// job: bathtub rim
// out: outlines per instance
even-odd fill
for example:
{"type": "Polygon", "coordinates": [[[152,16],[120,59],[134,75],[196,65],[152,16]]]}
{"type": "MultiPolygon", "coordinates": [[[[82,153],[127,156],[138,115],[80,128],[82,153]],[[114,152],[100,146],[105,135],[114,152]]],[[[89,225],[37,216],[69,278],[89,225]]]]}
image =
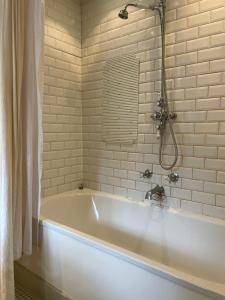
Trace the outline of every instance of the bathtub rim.
{"type": "MultiPolygon", "coordinates": [[[[151,204],[149,200],[136,200],[132,197],[128,197],[116,195],[109,193],[95,190],[86,188],[82,189],[84,190],[75,189],[71,191],[65,192],[58,194],[45,197],[44,196],[41,200],[41,207],[56,198],[69,197],[71,197],[75,195],[80,196],[92,196],[94,195],[109,198],[113,198],[113,200],[136,204],[143,207],[149,207],[151,204]]],[[[186,217],[191,219],[203,221],[210,224],[219,225],[225,227],[225,220],[218,218],[201,214],[196,212],[185,210],[181,208],[176,208],[165,206],[162,208],[158,207],[160,206],[154,206],[160,210],[163,210],[168,212],[172,214],[178,214],[181,216],[186,217]]],[[[43,216],[41,214],[40,216],[40,220],[43,220],[43,216]]]]}
{"type": "MultiPolygon", "coordinates": [[[[40,216],[40,225],[44,228],[52,230],[83,243],[100,251],[102,251],[119,259],[127,262],[156,275],[199,293],[217,300],[225,300],[225,284],[218,283],[199,278],[177,270],[173,268],[140,255],[121,247],[73,228],[59,223],[43,216],[40,216]]],[[[56,198],[62,198],[63,196],[86,195],[97,195],[114,198],[114,195],[106,193],[98,192],[87,189],[81,192],[76,190],[45,198],[43,205],[47,201],[56,198]]],[[[205,216],[193,214],[185,211],[167,208],[172,214],[179,214],[197,219],[201,218],[205,221],[216,224],[225,225],[224,221],[205,216]]],[[[125,197],[115,196],[115,199],[120,201],[133,202],[125,197]]],[[[134,202],[142,206],[149,206],[149,203],[140,203],[136,201],[134,202]]]]}

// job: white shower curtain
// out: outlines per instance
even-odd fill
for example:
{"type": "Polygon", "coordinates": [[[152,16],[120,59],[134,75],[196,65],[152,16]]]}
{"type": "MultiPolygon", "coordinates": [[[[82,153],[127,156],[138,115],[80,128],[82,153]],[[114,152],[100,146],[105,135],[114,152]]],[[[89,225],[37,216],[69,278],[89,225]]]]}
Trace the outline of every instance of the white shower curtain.
{"type": "Polygon", "coordinates": [[[43,48],[44,25],[43,0],[0,0],[0,300],[9,300],[14,299],[14,285],[13,260],[20,258],[22,254],[32,254],[32,217],[37,220],[39,212],[42,141],[41,119],[42,81],[41,83],[43,48]]]}

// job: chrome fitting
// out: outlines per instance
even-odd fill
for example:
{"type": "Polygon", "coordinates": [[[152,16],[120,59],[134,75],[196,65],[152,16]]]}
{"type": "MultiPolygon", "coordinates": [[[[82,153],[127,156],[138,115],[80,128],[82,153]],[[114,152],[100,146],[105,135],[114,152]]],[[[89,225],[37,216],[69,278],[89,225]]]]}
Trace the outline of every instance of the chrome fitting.
{"type": "Polygon", "coordinates": [[[141,178],[148,178],[148,179],[152,177],[153,176],[153,172],[148,169],[143,172],[141,172],[141,178]]]}
{"type": "Polygon", "coordinates": [[[174,172],[168,175],[169,180],[170,184],[171,182],[174,183],[178,182],[180,177],[179,176],[177,173],[174,172]]]}

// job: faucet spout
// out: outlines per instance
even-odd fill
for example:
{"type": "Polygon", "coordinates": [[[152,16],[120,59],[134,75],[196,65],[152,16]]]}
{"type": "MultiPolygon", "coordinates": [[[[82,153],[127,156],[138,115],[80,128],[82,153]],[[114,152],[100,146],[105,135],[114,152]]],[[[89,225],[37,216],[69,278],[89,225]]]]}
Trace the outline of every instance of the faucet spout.
{"type": "Polygon", "coordinates": [[[153,200],[153,196],[154,198],[154,200],[158,201],[162,201],[163,196],[165,195],[165,191],[163,186],[156,185],[153,189],[149,190],[146,194],[145,199],[149,200],[153,200]]]}

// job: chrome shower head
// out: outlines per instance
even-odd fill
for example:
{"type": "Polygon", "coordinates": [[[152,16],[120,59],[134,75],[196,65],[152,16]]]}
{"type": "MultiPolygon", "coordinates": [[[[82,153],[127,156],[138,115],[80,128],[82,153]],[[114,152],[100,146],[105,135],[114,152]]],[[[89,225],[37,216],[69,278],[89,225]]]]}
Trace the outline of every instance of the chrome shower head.
{"type": "Polygon", "coordinates": [[[120,10],[119,14],[117,15],[122,19],[127,20],[128,18],[128,13],[127,9],[130,5],[131,6],[137,7],[137,4],[135,3],[128,3],[125,7],[124,9],[120,10]]]}
{"type": "Polygon", "coordinates": [[[125,8],[121,10],[120,11],[118,15],[121,19],[127,20],[128,18],[128,12],[126,8],[125,8]]]}
{"type": "MultiPolygon", "coordinates": [[[[156,0],[148,0],[142,1],[144,0],[138,0],[138,1],[133,3],[129,3],[123,8],[125,9],[120,10],[119,14],[117,15],[122,19],[127,20],[128,18],[128,12],[127,8],[130,6],[136,7],[140,9],[148,9],[155,10],[158,6],[156,4],[156,0]]],[[[159,0],[159,6],[161,2],[162,4],[164,0],[159,0]]]]}

